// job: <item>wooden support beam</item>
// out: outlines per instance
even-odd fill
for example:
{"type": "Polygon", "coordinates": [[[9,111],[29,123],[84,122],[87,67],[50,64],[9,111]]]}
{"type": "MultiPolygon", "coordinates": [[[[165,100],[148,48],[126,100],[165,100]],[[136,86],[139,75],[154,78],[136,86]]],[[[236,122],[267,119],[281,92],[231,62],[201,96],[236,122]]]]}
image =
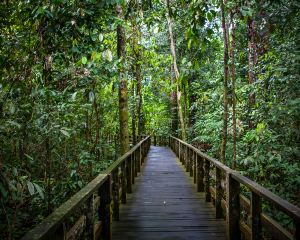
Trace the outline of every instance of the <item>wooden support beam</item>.
{"type": "Polygon", "coordinates": [[[132,193],[132,155],[128,157],[126,161],[126,179],[127,185],[126,183],[127,189],[127,193],[132,193]]]}
{"type": "Polygon", "coordinates": [[[205,186],[205,198],[206,202],[210,202],[211,200],[211,194],[209,189],[210,187],[210,161],[206,159],[205,158],[204,165],[204,170],[205,186]]]}
{"type": "Polygon", "coordinates": [[[108,178],[106,181],[99,189],[98,195],[100,196],[100,204],[98,210],[98,215],[99,219],[102,223],[102,232],[103,238],[108,240],[112,240],[112,212],[111,205],[112,193],[111,176],[110,174],[108,178]]]}
{"type": "Polygon", "coordinates": [[[113,180],[112,184],[112,188],[113,206],[113,220],[119,221],[119,203],[120,199],[119,194],[119,168],[116,168],[116,170],[112,172],[112,180],[113,180]]]}
{"type": "Polygon", "coordinates": [[[221,204],[223,194],[222,193],[222,185],[221,187],[222,174],[221,170],[217,167],[216,168],[216,179],[215,183],[216,185],[215,190],[216,188],[215,199],[215,204],[216,218],[222,218],[223,216],[223,212],[221,204]]]}
{"type": "Polygon", "coordinates": [[[251,225],[251,240],[260,240],[262,236],[261,214],[262,213],[261,200],[259,195],[253,192],[251,192],[251,205],[250,209],[251,225]]]}
{"type": "Polygon", "coordinates": [[[199,192],[203,192],[204,190],[204,171],[203,167],[204,163],[202,162],[204,162],[202,157],[197,154],[196,156],[197,166],[197,191],[199,192]]]}
{"type": "Polygon", "coordinates": [[[239,198],[240,190],[240,183],[234,179],[233,178],[231,172],[228,172],[226,176],[227,184],[226,183],[227,205],[228,203],[227,210],[227,214],[226,218],[227,222],[227,229],[228,239],[233,240],[240,240],[241,238],[240,230],[239,226],[240,214],[240,202],[239,198]]]}
{"type": "Polygon", "coordinates": [[[126,195],[127,189],[126,172],[126,161],[124,161],[121,165],[121,203],[125,204],[126,202],[126,195]]]}

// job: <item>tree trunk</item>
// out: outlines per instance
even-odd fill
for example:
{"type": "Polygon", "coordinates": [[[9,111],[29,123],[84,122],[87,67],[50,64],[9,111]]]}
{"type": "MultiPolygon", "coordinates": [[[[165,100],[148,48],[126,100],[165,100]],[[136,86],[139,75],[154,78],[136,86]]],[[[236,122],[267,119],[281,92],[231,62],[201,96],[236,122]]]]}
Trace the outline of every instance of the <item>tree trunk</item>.
{"type": "Polygon", "coordinates": [[[180,74],[177,66],[176,53],[175,44],[174,40],[172,22],[170,12],[169,0],[167,0],[167,16],[168,28],[170,40],[170,50],[172,55],[172,59],[173,67],[175,78],[176,88],[177,102],[178,112],[181,129],[181,137],[184,142],[186,139],[186,133],[185,124],[182,107],[181,104],[181,96],[182,94],[180,90],[180,78],[179,80],[180,74]]]}
{"type": "MultiPolygon", "coordinates": [[[[178,116],[177,99],[177,94],[176,90],[173,90],[171,93],[170,99],[171,111],[171,117],[172,115],[171,123],[171,127],[172,135],[178,137],[178,132],[177,134],[178,126],[178,116]]],[[[173,66],[171,66],[171,71],[170,69],[171,75],[171,84],[172,86],[176,84],[175,79],[173,75],[173,66]]]]}
{"type": "MultiPolygon", "coordinates": [[[[119,24],[117,27],[117,51],[118,57],[121,61],[121,65],[119,71],[120,75],[119,90],[119,113],[120,135],[120,146],[121,154],[122,154],[126,153],[129,149],[129,142],[128,119],[128,105],[127,80],[125,74],[124,66],[125,56],[125,31],[123,26],[119,24]]],[[[123,10],[121,6],[117,6],[118,17],[123,19],[123,10]]]]}
{"type": "Polygon", "coordinates": [[[221,0],[221,6],[222,24],[224,43],[224,80],[223,85],[224,83],[224,98],[223,103],[224,107],[223,118],[223,125],[222,138],[220,159],[224,164],[226,157],[226,150],[227,138],[228,118],[228,89],[229,71],[229,67],[228,62],[229,58],[228,49],[228,31],[225,16],[224,2],[221,0]]]}
{"type": "Polygon", "coordinates": [[[234,18],[234,14],[232,11],[230,16],[231,24],[231,46],[230,50],[231,60],[231,69],[232,89],[232,114],[233,134],[233,152],[232,169],[236,169],[236,154],[237,156],[236,143],[237,136],[236,129],[236,93],[235,70],[235,57],[234,53],[235,47],[235,31],[234,18]]]}
{"type": "MultiPolygon", "coordinates": [[[[136,114],[135,103],[133,107],[132,105],[131,115],[132,113],[132,141],[133,145],[136,145],[137,141],[136,134],[136,114]]],[[[133,80],[132,84],[132,88],[131,90],[132,92],[132,96],[134,100],[135,98],[135,85],[133,80]]]]}
{"type": "MultiPolygon", "coordinates": [[[[254,69],[257,62],[257,47],[255,41],[255,23],[253,19],[254,18],[249,18],[247,23],[248,27],[248,64],[249,68],[248,77],[249,84],[252,85],[255,81],[255,71],[254,69]]],[[[253,91],[249,93],[249,128],[253,130],[254,126],[253,119],[252,120],[251,113],[252,109],[255,104],[255,95],[253,91]]]]}

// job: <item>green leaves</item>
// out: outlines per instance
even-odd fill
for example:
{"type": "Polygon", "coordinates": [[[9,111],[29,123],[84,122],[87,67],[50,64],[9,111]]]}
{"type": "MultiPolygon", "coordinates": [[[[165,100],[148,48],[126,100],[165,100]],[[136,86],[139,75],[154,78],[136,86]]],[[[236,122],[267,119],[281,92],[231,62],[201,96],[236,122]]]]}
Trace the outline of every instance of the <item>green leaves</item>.
{"type": "Polygon", "coordinates": [[[29,193],[31,194],[29,195],[34,195],[35,191],[33,183],[29,181],[27,181],[27,185],[29,193]]]}
{"type": "Polygon", "coordinates": [[[107,50],[103,52],[103,56],[107,61],[111,62],[113,60],[113,56],[111,51],[108,49],[107,50]]]}
{"type": "Polygon", "coordinates": [[[81,59],[81,63],[85,65],[87,62],[87,57],[83,56],[81,59]]]}
{"type": "Polygon", "coordinates": [[[68,133],[65,129],[60,129],[60,131],[64,136],[69,137],[70,137],[69,131],[68,133]]]}
{"type": "Polygon", "coordinates": [[[28,190],[31,196],[32,196],[36,193],[38,193],[41,199],[44,199],[44,194],[43,190],[38,184],[30,182],[31,181],[27,181],[27,184],[28,190]]]}

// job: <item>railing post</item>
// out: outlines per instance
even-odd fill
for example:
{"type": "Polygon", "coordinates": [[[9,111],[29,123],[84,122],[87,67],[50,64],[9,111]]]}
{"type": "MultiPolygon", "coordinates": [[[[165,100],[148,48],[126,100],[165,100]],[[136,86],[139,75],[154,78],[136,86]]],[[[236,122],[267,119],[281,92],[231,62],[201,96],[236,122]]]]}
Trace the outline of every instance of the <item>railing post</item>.
{"type": "Polygon", "coordinates": [[[205,198],[206,202],[210,202],[211,201],[210,184],[210,161],[206,159],[205,158],[204,169],[205,185],[205,198]]]}
{"type": "Polygon", "coordinates": [[[197,154],[195,150],[193,153],[193,174],[194,184],[198,183],[197,182],[197,167],[196,162],[197,154]]]}
{"type": "Polygon", "coordinates": [[[182,162],[181,157],[181,144],[178,140],[178,157],[180,161],[181,162],[182,162]]]}
{"type": "Polygon", "coordinates": [[[112,186],[113,204],[113,220],[114,220],[118,221],[119,219],[119,185],[119,169],[117,166],[116,170],[113,171],[112,174],[113,181],[112,186]]]}
{"type": "Polygon", "coordinates": [[[126,161],[124,161],[121,165],[121,201],[124,205],[126,202],[126,196],[127,188],[126,184],[127,186],[126,179],[126,161]]]}
{"type": "Polygon", "coordinates": [[[251,192],[251,205],[250,209],[251,223],[251,239],[254,240],[260,240],[261,238],[262,233],[261,218],[261,214],[262,210],[260,196],[257,194],[253,192],[251,192]]]}
{"type": "Polygon", "coordinates": [[[182,145],[183,149],[183,164],[186,168],[187,163],[186,158],[186,147],[183,143],[182,145]]]}
{"type": "Polygon", "coordinates": [[[142,165],[144,162],[145,158],[147,154],[147,142],[144,142],[142,145],[142,165]]]}
{"type": "Polygon", "coordinates": [[[295,219],[294,222],[295,229],[294,234],[294,239],[299,240],[300,238],[300,219],[298,218],[299,219],[295,219]]]}
{"type": "Polygon", "coordinates": [[[127,193],[132,193],[132,155],[130,155],[126,160],[126,175],[127,189],[127,193]]]}
{"type": "Polygon", "coordinates": [[[227,239],[234,240],[240,240],[241,238],[240,230],[239,226],[240,212],[240,202],[239,198],[240,190],[240,183],[234,179],[232,177],[232,173],[228,172],[226,176],[226,181],[227,181],[226,185],[227,191],[226,189],[227,201],[227,214],[226,218],[227,224],[227,235],[228,235],[227,239]]]}
{"type": "Polygon", "coordinates": [[[191,149],[189,149],[189,167],[190,177],[194,176],[193,175],[193,157],[194,151],[191,149]]]}
{"type": "Polygon", "coordinates": [[[98,195],[100,196],[100,204],[98,210],[99,221],[103,222],[102,223],[102,230],[103,238],[109,240],[113,239],[112,238],[112,223],[111,204],[111,196],[112,192],[111,185],[111,176],[109,175],[107,180],[106,181],[99,189],[98,195]]]}
{"type": "Polygon", "coordinates": [[[196,156],[197,166],[197,191],[199,192],[203,192],[204,190],[204,179],[203,158],[197,154],[196,156]]]}
{"type": "Polygon", "coordinates": [[[138,147],[136,151],[136,157],[135,162],[136,160],[136,175],[137,177],[137,173],[140,172],[140,147],[138,147]]]}
{"type": "Polygon", "coordinates": [[[92,195],[87,199],[85,213],[86,211],[86,222],[84,234],[86,239],[94,239],[94,217],[93,204],[93,200],[94,196],[92,195]]]}
{"type": "Polygon", "coordinates": [[[222,218],[223,213],[221,204],[222,198],[222,188],[221,183],[222,175],[221,171],[217,166],[216,168],[216,178],[215,185],[216,183],[215,190],[216,188],[215,195],[215,204],[216,218],[222,218]]]}
{"type": "Polygon", "coordinates": [[[135,182],[135,178],[137,174],[136,173],[136,166],[135,159],[136,151],[134,151],[131,157],[132,171],[132,184],[136,183],[135,182]]]}

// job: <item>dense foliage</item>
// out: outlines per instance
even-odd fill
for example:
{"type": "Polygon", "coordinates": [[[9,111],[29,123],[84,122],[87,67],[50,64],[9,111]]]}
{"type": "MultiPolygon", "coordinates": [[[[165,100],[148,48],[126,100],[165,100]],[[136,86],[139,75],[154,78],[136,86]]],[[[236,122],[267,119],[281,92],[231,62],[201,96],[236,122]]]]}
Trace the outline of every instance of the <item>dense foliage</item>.
{"type": "MultiPolygon", "coordinates": [[[[0,239],[18,239],[30,228],[40,221],[112,162],[120,155],[124,136],[119,137],[120,126],[119,117],[120,90],[128,91],[128,130],[135,144],[137,135],[177,135],[187,139],[191,143],[238,170],[299,207],[300,191],[300,121],[300,91],[299,38],[300,6],[297,0],[280,1],[206,1],[154,0],[150,1],[88,0],[29,0],[25,1],[5,0],[0,3],[0,214],[0,239]],[[120,47],[120,28],[125,34],[124,45],[120,47]],[[124,46],[124,55],[119,54],[124,46]]],[[[282,215],[277,218],[288,225],[289,221],[282,215]]]]}

